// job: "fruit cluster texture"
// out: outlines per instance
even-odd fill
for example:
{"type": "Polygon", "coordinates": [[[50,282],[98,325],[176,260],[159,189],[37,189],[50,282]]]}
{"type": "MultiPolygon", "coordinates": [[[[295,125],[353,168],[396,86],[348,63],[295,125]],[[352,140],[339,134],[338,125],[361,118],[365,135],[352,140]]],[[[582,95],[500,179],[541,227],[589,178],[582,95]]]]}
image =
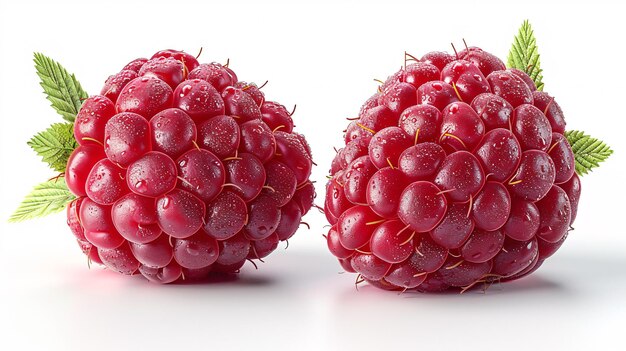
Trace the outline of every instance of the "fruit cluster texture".
{"type": "Polygon", "coordinates": [[[527,74],[519,70],[506,68],[501,59],[479,48],[470,47],[453,56],[444,52],[430,52],[391,75],[361,107],[358,117],[350,122],[345,132],[345,143],[332,162],[324,206],[326,216],[331,225],[327,238],[328,248],[346,271],[358,273],[358,281],[364,280],[377,287],[392,290],[442,291],[452,288],[467,289],[498,281],[513,280],[532,273],[562,245],[575,218],[580,194],[580,181],[576,174],[573,151],[564,136],[565,122],[562,110],[550,95],[538,90],[527,74]]]}
{"type": "Polygon", "coordinates": [[[184,279],[202,279],[212,272],[237,273],[246,260],[260,260],[272,252],[280,241],[288,240],[297,231],[302,216],[310,210],[316,193],[309,178],[313,162],[305,137],[295,132],[291,114],[279,103],[265,100],[264,94],[256,84],[239,81],[234,71],[226,65],[216,63],[200,64],[195,57],[181,51],[165,50],[156,53],[149,59],[140,58],[132,61],[106,80],[101,93],[85,100],[75,120],[74,133],[78,146],[68,160],[65,177],[68,188],[78,197],[67,208],[68,223],[80,246],[90,260],[122,274],[140,274],[152,282],[169,283],[184,279]]]}

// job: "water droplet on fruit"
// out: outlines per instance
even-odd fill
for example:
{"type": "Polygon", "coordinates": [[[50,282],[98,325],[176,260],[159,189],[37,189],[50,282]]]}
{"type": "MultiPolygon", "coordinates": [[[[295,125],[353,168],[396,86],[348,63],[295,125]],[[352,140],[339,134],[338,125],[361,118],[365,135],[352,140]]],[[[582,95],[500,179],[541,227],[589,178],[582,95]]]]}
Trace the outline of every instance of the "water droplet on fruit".
{"type": "Polygon", "coordinates": [[[190,244],[186,247],[186,252],[191,256],[199,256],[200,252],[199,248],[196,246],[198,245],[190,244]]]}
{"type": "Polygon", "coordinates": [[[138,191],[143,192],[147,190],[147,186],[145,182],[140,180],[134,184],[135,187],[138,191]]]}
{"type": "Polygon", "coordinates": [[[170,199],[167,195],[165,198],[164,196],[162,203],[161,201],[161,205],[162,209],[167,209],[169,207],[170,203],[170,199]]]}
{"type": "Polygon", "coordinates": [[[192,86],[188,84],[182,87],[180,94],[180,97],[184,97],[186,95],[191,91],[192,87],[192,86]]]}

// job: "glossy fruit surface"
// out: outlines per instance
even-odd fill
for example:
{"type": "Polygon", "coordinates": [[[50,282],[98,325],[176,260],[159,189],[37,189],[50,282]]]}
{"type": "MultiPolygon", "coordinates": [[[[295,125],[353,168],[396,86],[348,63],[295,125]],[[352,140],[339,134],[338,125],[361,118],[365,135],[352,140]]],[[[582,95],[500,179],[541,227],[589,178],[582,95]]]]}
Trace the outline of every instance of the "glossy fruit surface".
{"type": "Polygon", "coordinates": [[[331,166],[324,204],[325,215],[331,226],[326,236],[328,248],[346,271],[359,273],[361,279],[384,290],[434,292],[455,288],[470,288],[487,283],[517,279],[531,273],[561,246],[576,215],[580,193],[580,181],[575,173],[573,151],[564,135],[565,123],[562,110],[547,93],[539,91],[528,75],[520,70],[507,69],[502,61],[492,54],[477,47],[469,47],[453,55],[441,52],[428,52],[417,62],[409,62],[383,82],[378,91],[363,103],[356,120],[351,120],[344,134],[345,146],[338,149],[331,166]]]}
{"type": "MultiPolygon", "coordinates": [[[[239,82],[232,68],[216,63],[200,64],[196,58],[182,51],[161,50],[148,59],[135,59],[107,79],[101,93],[86,99],[76,117],[74,133],[78,146],[69,158],[64,176],[69,190],[78,197],[67,206],[67,222],[81,249],[92,262],[102,264],[110,270],[127,275],[140,275],[153,282],[166,283],[204,279],[215,273],[237,273],[247,260],[262,260],[277,248],[279,241],[288,241],[302,224],[302,218],[312,207],[316,193],[310,177],[313,164],[310,148],[304,136],[295,132],[292,114],[279,103],[265,100],[265,95],[255,83],[239,82]]],[[[344,161],[352,161],[363,152],[367,153],[367,145],[360,143],[347,152],[344,161]]],[[[358,195],[365,201],[365,185],[358,184],[358,195]]],[[[396,97],[389,95],[389,104],[394,103],[396,97]]]]}

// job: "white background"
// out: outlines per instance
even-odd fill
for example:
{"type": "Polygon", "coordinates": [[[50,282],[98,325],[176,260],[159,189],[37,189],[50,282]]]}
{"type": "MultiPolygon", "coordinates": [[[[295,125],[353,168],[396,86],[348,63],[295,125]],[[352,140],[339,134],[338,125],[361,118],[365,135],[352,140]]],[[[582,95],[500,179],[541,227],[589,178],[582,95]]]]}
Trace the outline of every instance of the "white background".
{"type": "Polygon", "coordinates": [[[626,149],[624,11],[616,2],[581,2],[517,1],[515,6],[498,2],[454,1],[265,3],[226,1],[192,3],[184,1],[33,2],[0,0],[0,195],[0,350],[74,350],[157,349],[270,350],[427,349],[525,350],[554,349],[623,350],[623,331],[626,320],[626,241],[624,219],[626,149]],[[531,277],[480,293],[433,295],[388,293],[364,285],[356,292],[351,274],[337,274],[341,269],[325,248],[323,216],[313,212],[306,218],[312,230],[303,229],[290,242],[289,250],[280,249],[256,270],[246,265],[238,281],[197,285],[159,286],[87,266],[64,222],[63,214],[20,224],[6,224],[6,219],[33,185],[53,176],[25,144],[31,135],[60,120],[42,94],[32,63],[32,51],[40,51],[58,60],[77,75],[88,93],[97,94],[104,80],[130,60],[169,47],[195,53],[203,46],[201,61],[225,62],[228,57],[240,79],[262,83],[270,79],[264,93],[288,106],[298,105],[295,117],[298,131],[306,133],[319,165],[313,172],[322,198],[324,178],[334,153],[331,146],[340,146],[345,118],[355,116],[361,103],[377,89],[373,78],[383,79],[402,65],[405,50],[417,56],[432,50],[449,50],[451,41],[461,48],[463,39],[505,58],[514,34],[525,17],[530,19],[538,38],[547,91],[555,96],[567,115],[568,129],[581,129],[608,142],[617,152],[597,171],[583,179],[583,191],[576,228],[560,251],[531,277]]]}

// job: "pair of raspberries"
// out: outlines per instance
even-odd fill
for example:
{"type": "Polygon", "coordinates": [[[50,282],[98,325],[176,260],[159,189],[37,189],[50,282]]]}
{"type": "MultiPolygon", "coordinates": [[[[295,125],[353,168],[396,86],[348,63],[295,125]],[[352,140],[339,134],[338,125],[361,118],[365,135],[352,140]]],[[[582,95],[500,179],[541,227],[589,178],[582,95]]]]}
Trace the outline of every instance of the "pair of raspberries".
{"type": "MultiPolygon", "coordinates": [[[[565,122],[560,106],[521,70],[507,69],[502,61],[488,52],[472,47],[453,55],[431,51],[390,76],[364,105],[345,130],[345,147],[339,149],[331,165],[323,210],[331,226],[326,237],[329,249],[346,271],[359,273],[358,279],[388,290],[440,291],[453,287],[467,289],[481,283],[517,279],[534,271],[561,246],[575,217],[580,191],[572,149],[564,136],[565,122]]],[[[65,184],[76,197],[67,207],[68,223],[80,246],[89,259],[125,275],[140,274],[154,282],[169,283],[185,279],[201,279],[214,272],[235,273],[249,260],[261,260],[294,234],[313,205],[315,190],[310,177],[314,159],[304,136],[295,132],[291,113],[280,103],[266,100],[259,86],[239,80],[233,69],[217,63],[199,64],[195,57],[180,51],[164,50],[147,59],[135,59],[107,79],[100,94],[85,99],[74,121],[74,136],[78,145],[67,161],[65,184]]]]}
{"type": "Polygon", "coordinates": [[[330,225],[326,236],[328,248],[346,271],[357,273],[357,280],[386,290],[432,292],[456,289],[461,291],[523,277],[537,270],[562,245],[576,217],[581,190],[580,177],[613,153],[607,145],[578,131],[565,131],[565,116],[556,101],[544,91],[534,36],[528,22],[524,22],[508,58],[509,68],[497,57],[475,46],[454,53],[430,52],[419,58],[405,54],[405,65],[383,82],[344,131],[344,147],[336,150],[326,185],[323,208],[314,205],[316,194],[310,171],[315,164],[305,136],[294,131],[293,113],[277,102],[266,100],[261,86],[240,80],[228,64],[200,64],[195,57],[177,50],[161,50],[148,59],[135,59],[107,79],[99,95],[88,96],[73,75],[49,58],[37,53],[34,60],[45,91],[54,108],[70,123],[58,123],[32,138],[29,144],[60,176],[36,187],[9,220],[17,221],[67,209],[67,222],[88,260],[124,275],[141,275],[153,282],[168,283],[203,279],[212,274],[237,274],[246,261],[261,260],[294,235],[311,207],[322,209],[330,225]]]}

